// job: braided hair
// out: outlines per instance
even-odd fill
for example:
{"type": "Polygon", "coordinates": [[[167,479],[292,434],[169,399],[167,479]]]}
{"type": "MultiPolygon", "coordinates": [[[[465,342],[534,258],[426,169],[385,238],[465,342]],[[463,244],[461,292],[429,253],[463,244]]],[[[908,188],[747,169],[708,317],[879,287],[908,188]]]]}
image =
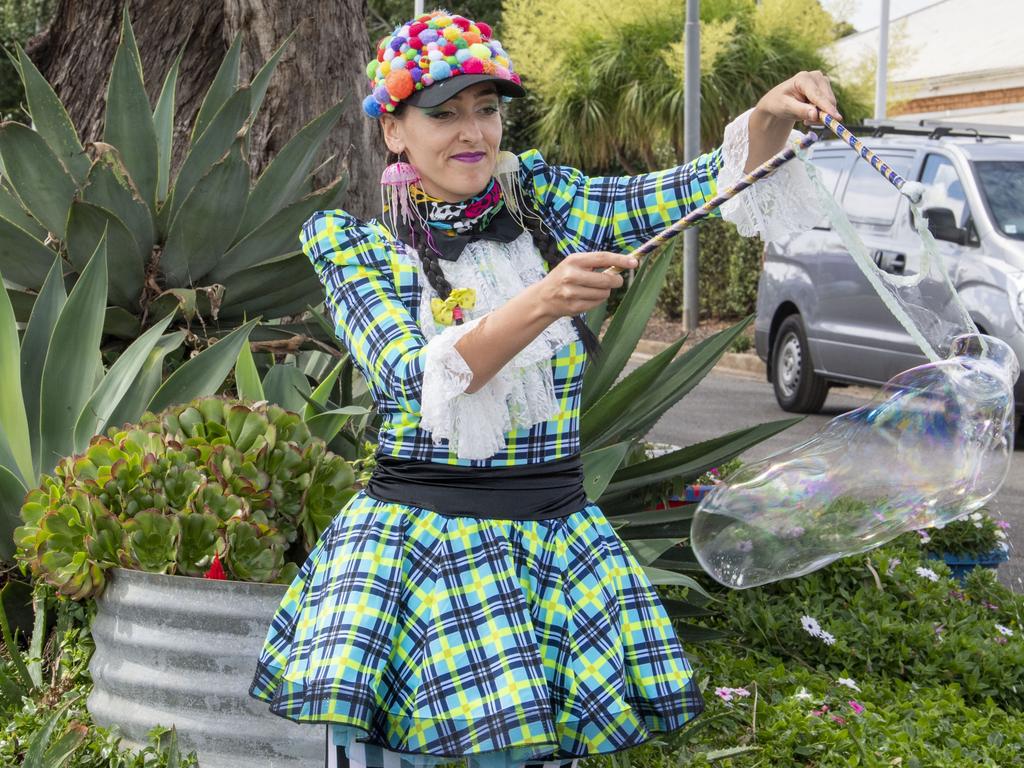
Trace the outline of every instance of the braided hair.
{"type": "MultiPolygon", "coordinates": [[[[411,235],[412,245],[415,249],[420,241],[425,246],[417,249],[428,282],[442,300],[447,299],[452,291],[452,287],[444,275],[440,265],[438,256],[429,245],[426,232],[416,231],[418,225],[414,223],[411,235]]],[[[540,218],[535,215],[525,215],[524,219],[536,247],[550,270],[554,268],[566,258],[558,249],[555,239],[543,228],[540,218]]],[[[588,325],[582,315],[575,315],[571,319],[588,354],[593,357],[599,356],[601,350],[598,338],[588,325]]],[[[387,151],[387,164],[400,161],[399,155],[393,152],[387,151]]]]}

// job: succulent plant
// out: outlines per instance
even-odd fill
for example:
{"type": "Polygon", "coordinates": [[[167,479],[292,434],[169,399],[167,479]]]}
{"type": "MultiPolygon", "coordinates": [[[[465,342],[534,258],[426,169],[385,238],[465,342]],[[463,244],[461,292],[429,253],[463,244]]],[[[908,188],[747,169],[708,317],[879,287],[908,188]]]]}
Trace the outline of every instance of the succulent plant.
{"type": "Polygon", "coordinates": [[[312,434],[300,415],[268,403],[247,404],[231,398],[205,397],[155,413],[147,412],[138,423],[94,437],[83,453],[65,458],[27,496],[21,511],[23,523],[14,533],[19,559],[62,593],[78,600],[101,592],[108,568],[118,567],[189,576],[203,576],[217,554],[231,579],[288,583],[329,522],[354,493],[354,474],[350,463],[326,450],[325,442],[312,434]]]}

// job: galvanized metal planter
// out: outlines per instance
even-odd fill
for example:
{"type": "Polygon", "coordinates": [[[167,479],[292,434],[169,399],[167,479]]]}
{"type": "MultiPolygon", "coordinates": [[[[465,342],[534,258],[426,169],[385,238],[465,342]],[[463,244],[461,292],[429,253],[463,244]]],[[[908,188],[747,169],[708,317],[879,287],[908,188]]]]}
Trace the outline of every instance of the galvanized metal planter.
{"type": "Polygon", "coordinates": [[[125,745],[141,748],[151,727],[175,725],[184,750],[197,750],[201,768],[321,768],[325,758],[325,726],[295,723],[270,713],[267,705],[247,695],[257,659],[273,615],[285,592],[286,586],[169,576],[115,568],[99,602],[91,631],[97,648],[89,666],[95,685],[86,705],[96,722],[105,726],[117,725],[125,737],[125,745]]]}

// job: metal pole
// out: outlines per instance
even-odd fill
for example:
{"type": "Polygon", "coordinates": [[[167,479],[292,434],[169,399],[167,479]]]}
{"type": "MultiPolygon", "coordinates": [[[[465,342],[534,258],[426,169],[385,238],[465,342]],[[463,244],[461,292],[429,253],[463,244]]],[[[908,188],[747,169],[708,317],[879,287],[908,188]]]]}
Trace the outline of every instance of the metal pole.
{"type": "MultiPolygon", "coordinates": [[[[699,155],[700,145],[700,43],[699,0],[687,0],[686,11],[685,38],[684,121],[684,154],[687,161],[699,155]]],[[[684,329],[691,332],[697,328],[699,317],[698,266],[699,259],[697,229],[689,229],[683,232],[683,279],[684,285],[683,308],[684,329]]]]}
{"type": "Polygon", "coordinates": [[[424,13],[424,0],[414,0],[414,18],[418,17],[424,13]]]}
{"type": "Polygon", "coordinates": [[[879,42],[876,83],[874,116],[876,120],[885,119],[886,115],[887,67],[889,32],[889,18],[890,4],[889,0],[881,0],[879,35],[879,42]]]}

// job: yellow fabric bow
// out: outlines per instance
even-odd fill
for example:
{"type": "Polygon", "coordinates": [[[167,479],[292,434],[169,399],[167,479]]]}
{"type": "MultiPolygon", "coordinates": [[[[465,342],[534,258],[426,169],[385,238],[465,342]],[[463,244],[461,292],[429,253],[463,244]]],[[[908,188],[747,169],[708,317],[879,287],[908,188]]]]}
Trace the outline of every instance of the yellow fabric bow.
{"type": "Polygon", "coordinates": [[[454,321],[453,312],[456,306],[466,309],[472,309],[475,305],[475,291],[470,288],[461,288],[452,290],[448,298],[442,301],[438,296],[431,299],[431,309],[435,321],[443,325],[452,325],[454,321]]]}

